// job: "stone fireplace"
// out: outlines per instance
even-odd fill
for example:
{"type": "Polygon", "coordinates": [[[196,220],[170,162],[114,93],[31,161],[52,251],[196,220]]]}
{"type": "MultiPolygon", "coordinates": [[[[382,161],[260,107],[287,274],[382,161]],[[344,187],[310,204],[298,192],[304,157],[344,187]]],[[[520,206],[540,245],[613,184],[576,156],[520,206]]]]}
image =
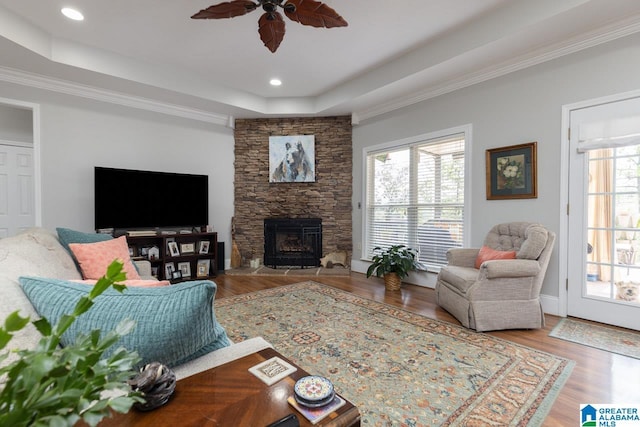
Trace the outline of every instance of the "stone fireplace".
{"type": "Polygon", "coordinates": [[[301,268],[319,266],[322,255],[322,219],[310,218],[279,218],[277,219],[264,219],[264,265],[275,268],[279,266],[297,267],[301,268]]]}
{"type": "Polygon", "coordinates": [[[237,119],[234,133],[235,147],[234,210],[236,243],[246,266],[253,259],[266,260],[265,251],[264,219],[291,218],[296,219],[321,218],[321,236],[317,238],[321,257],[330,252],[342,250],[352,254],[352,129],[350,116],[329,117],[237,119]],[[269,183],[269,137],[280,135],[315,135],[315,164],[316,182],[269,183]]]}

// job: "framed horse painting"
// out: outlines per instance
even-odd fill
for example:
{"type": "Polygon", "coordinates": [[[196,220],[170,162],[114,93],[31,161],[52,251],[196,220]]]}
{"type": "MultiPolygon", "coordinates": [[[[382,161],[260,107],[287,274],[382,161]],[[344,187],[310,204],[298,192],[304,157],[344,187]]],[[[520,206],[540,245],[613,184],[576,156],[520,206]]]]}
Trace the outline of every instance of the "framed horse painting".
{"type": "Polygon", "coordinates": [[[269,183],[315,182],[315,140],[314,135],[297,135],[293,136],[269,136],[269,167],[270,171],[269,178],[269,183]]]}

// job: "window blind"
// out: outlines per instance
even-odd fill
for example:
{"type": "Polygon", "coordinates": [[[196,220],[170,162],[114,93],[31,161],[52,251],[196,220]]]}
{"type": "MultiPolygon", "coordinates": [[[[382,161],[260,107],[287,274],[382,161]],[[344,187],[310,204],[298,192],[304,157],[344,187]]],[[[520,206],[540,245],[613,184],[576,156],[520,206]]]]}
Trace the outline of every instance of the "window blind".
{"type": "Polygon", "coordinates": [[[606,104],[590,108],[586,120],[578,125],[577,152],[582,153],[592,150],[621,147],[640,144],[640,97],[606,104]]]}
{"type": "Polygon", "coordinates": [[[460,246],[463,240],[464,200],[464,171],[465,145],[464,134],[457,134],[437,139],[419,142],[368,153],[366,164],[367,183],[366,204],[366,247],[364,253],[367,258],[372,257],[374,247],[386,247],[397,244],[404,244],[419,251],[419,258],[422,263],[435,270],[446,263],[446,252],[449,248],[460,246]]]}

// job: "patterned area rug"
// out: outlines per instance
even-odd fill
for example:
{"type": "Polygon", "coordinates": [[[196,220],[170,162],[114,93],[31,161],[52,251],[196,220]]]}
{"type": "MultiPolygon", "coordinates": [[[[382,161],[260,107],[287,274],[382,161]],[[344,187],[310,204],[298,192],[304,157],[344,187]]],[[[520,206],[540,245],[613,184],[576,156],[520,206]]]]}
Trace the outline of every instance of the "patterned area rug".
{"type": "Polygon", "coordinates": [[[540,425],[570,373],[574,363],[569,360],[466,329],[446,322],[431,319],[314,282],[307,282],[215,300],[216,314],[232,340],[239,341],[261,335],[280,352],[311,373],[328,377],[333,381],[337,391],[351,401],[361,410],[363,426],[405,426],[540,425]]]}
{"type": "Polygon", "coordinates": [[[614,353],[638,359],[640,359],[640,333],[627,330],[621,330],[566,318],[562,318],[549,335],[549,336],[614,353]]]}

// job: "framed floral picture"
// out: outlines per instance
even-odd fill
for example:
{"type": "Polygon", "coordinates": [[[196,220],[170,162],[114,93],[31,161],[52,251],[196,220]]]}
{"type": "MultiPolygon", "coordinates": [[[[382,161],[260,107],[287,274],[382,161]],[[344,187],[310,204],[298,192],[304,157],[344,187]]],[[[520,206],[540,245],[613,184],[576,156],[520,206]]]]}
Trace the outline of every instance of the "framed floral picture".
{"type": "Polygon", "coordinates": [[[537,198],[537,141],[523,144],[486,150],[486,191],[488,200],[533,198],[537,198]]]}

